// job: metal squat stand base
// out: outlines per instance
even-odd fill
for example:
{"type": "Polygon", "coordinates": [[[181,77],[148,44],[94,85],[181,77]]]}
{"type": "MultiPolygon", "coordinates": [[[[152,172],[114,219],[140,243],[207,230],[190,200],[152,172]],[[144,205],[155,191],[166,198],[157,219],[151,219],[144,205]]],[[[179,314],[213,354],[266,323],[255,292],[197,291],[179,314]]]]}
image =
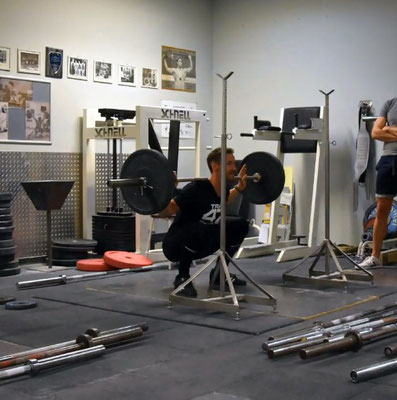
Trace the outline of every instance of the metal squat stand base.
{"type": "Polygon", "coordinates": [[[172,292],[169,296],[170,305],[178,304],[205,309],[212,311],[235,313],[235,319],[239,321],[240,310],[240,306],[239,302],[244,302],[262,305],[268,305],[273,307],[275,313],[277,303],[276,299],[264,289],[260,286],[238,266],[230,256],[225,252],[218,250],[209,260],[206,264],[199,269],[195,274],[172,292]],[[229,295],[225,295],[225,282],[222,278],[220,281],[220,291],[215,291],[210,289],[210,293],[216,295],[215,297],[201,298],[203,299],[185,297],[177,294],[186,286],[194,280],[214,262],[219,260],[223,271],[220,275],[225,277],[230,293],[229,295]],[[240,294],[236,294],[230,275],[227,264],[227,260],[254,286],[262,293],[267,297],[240,294]]]}
{"type": "Polygon", "coordinates": [[[373,286],[374,282],[373,274],[364,268],[360,267],[354,260],[341,250],[329,239],[324,239],[320,245],[315,248],[313,252],[308,255],[296,265],[285,272],[282,277],[284,282],[292,282],[312,285],[320,288],[323,287],[346,287],[349,283],[358,282],[370,282],[373,286]],[[307,261],[311,257],[315,257],[309,269],[308,274],[310,276],[304,276],[292,275],[291,272],[295,270],[307,261]],[[336,251],[352,263],[355,268],[346,270],[343,270],[337,257],[336,251]],[[324,253],[325,268],[321,271],[314,269],[320,258],[324,253]],[[331,256],[335,264],[336,270],[337,271],[331,272],[329,264],[329,256],[331,256]]]}

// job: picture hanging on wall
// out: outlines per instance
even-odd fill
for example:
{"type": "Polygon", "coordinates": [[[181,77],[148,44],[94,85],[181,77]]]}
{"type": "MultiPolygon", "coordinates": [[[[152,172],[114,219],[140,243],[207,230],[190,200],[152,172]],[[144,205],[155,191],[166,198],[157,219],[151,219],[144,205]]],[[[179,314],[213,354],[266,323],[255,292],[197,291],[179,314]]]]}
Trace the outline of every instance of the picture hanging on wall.
{"type": "Polygon", "coordinates": [[[63,75],[63,50],[50,47],[46,47],[46,57],[45,76],[48,77],[61,79],[63,75]]]}
{"type": "Polygon", "coordinates": [[[68,57],[67,70],[67,77],[73,79],[83,80],[87,80],[88,66],[88,61],[89,60],[76,57],[68,57]]]}
{"type": "Polygon", "coordinates": [[[50,82],[34,81],[30,80],[5,77],[0,77],[0,142],[20,142],[44,144],[51,144],[50,124],[50,82]]]}
{"type": "Polygon", "coordinates": [[[94,61],[94,79],[92,79],[96,82],[107,83],[113,84],[112,69],[112,64],[110,63],[99,61],[94,61]]]}
{"type": "Polygon", "coordinates": [[[148,88],[157,89],[158,84],[157,69],[143,68],[142,71],[142,87],[148,88]]]}
{"type": "Polygon", "coordinates": [[[188,50],[165,46],[162,46],[162,74],[161,78],[162,82],[162,89],[174,90],[190,92],[196,92],[196,52],[194,51],[188,50]]]}
{"type": "Polygon", "coordinates": [[[0,70],[10,71],[10,48],[4,47],[0,47],[0,70]]]}
{"type": "Polygon", "coordinates": [[[126,65],[119,65],[118,82],[119,85],[134,86],[136,86],[136,68],[132,66],[126,65]]]}
{"type": "Polygon", "coordinates": [[[19,73],[40,74],[41,72],[40,52],[22,50],[18,49],[18,68],[17,68],[19,73]]]}

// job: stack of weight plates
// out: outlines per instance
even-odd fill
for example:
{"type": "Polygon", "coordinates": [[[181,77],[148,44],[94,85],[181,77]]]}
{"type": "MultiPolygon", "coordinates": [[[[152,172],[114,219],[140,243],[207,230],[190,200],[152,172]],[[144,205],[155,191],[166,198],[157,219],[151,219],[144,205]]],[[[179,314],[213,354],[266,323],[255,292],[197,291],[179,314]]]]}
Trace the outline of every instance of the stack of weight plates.
{"type": "Polygon", "coordinates": [[[92,237],[98,242],[96,249],[97,254],[104,254],[107,250],[112,250],[135,251],[135,218],[132,213],[122,212],[124,213],[108,212],[98,212],[98,214],[92,217],[93,231],[92,237]]]}
{"type": "Polygon", "coordinates": [[[97,244],[96,240],[82,239],[56,239],[52,241],[52,249],[53,265],[58,266],[66,266],[75,267],[78,260],[90,258],[97,244]]]}
{"type": "Polygon", "coordinates": [[[15,260],[15,255],[16,247],[13,238],[13,230],[14,230],[11,212],[12,193],[0,193],[0,277],[5,276],[16,275],[20,273],[20,269],[18,260],[15,260]]]}

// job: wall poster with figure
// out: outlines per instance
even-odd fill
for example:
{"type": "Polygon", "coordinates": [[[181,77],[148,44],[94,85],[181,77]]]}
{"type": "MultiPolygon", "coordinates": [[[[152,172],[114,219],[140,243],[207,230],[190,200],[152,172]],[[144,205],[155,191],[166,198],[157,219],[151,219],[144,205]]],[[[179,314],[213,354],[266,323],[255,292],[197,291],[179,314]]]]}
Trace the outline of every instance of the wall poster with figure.
{"type": "Polygon", "coordinates": [[[2,76],[0,79],[0,142],[19,142],[43,144],[51,144],[50,96],[51,92],[50,82],[36,81],[2,76]]]}
{"type": "Polygon", "coordinates": [[[196,52],[194,51],[170,47],[162,46],[162,68],[161,73],[162,89],[176,90],[196,93],[196,52]]]}

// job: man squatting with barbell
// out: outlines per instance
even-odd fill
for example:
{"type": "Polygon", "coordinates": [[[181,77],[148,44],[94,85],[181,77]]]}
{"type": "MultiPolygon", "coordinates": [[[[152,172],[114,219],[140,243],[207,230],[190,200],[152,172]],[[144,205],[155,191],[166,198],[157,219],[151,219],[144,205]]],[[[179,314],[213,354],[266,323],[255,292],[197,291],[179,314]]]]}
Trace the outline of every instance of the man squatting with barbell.
{"type": "MultiPolygon", "coordinates": [[[[216,148],[207,155],[207,163],[211,173],[209,180],[199,181],[194,181],[185,186],[170,202],[166,209],[162,211],[159,215],[163,217],[169,217],[175,215],[174,221],[169,229],[163,242],[163,250],[165,255],[170,261],[179,262],[179,272],[174,281],[174,288],[178,287],[190,277],[189,272],[191,263],[195,260],[209,256],[220,248],[221,182],[221,148],[216,148]]],[[[238,249],[248,232],[250,223],[242,217],[226,217],[226,252],[232,257],[238,249]]],[[[227,194],[227,204],[234,202],[246,188],[246,167],[244,166],[240,169],[238,182],[227,194]]],[[[227,147],[226,154],[226,181],[233,181],[237,170],[233,149],[227,147]]],[[[214,267],[210,274],[210,281],[211,289],[219,289],[219,268],[214,267]]],[[[188,297],[197,297],[197,291],[190,282],[179,294],[188,297]]],[[[247,282],[230,273],[232,282],[236,286],[244,286],[247,282]]]]}

